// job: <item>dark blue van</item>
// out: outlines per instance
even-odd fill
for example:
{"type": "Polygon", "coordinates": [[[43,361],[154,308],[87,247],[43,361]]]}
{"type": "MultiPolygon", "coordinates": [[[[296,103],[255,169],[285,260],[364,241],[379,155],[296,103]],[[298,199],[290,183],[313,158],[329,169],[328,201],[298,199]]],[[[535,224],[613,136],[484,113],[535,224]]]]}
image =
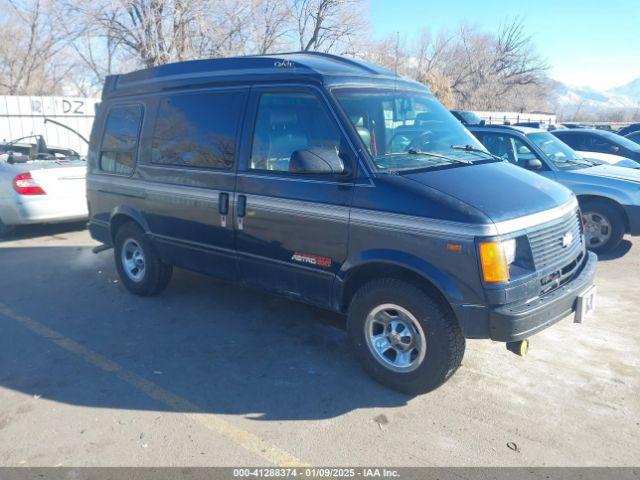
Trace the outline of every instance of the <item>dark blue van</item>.
{"type": "Polygon", "coordinates": [[[124,286],[137,295],[156,295],[168,286],[173,267],[184,268],[286,296],[347,314],[347,327],[357,353],[367,370],[382,383],[411,394],[429,391],[444,383],[461,364],[467,337],[507,342],[513,350],[525,347],[527,338],[571,314],[579,322],[593,310],[596,255],[587,252],[576,198],[568,189],[543,177],[496,159],[436,100],[426,87],[371,64],[319,53],[294,53],[176,63],[107,78],[92,133],[88,162],[88,194],[91,235],[107,247],[114,246],[116,265],[124,286]]]}

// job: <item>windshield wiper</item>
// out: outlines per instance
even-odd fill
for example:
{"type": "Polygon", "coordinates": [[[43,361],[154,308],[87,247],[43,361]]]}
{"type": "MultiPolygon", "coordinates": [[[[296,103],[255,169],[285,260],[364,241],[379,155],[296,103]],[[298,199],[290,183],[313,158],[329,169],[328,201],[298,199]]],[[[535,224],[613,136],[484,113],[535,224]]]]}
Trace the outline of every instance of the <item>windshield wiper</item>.
{"type": "Polygon", "coordinates": [[[455,150],[465,151],[466,152],[480,154],[484,155],[499,161],[505,161],[504,159],[487,151],[474,147],[470,145],[452,145],[451,148],[455,150]]]}
{"type": "Polygon", "coordinates": [[[446,160],[452,163],[459,163],[467,165],[473,164],[473,162],[466,160],[459,159],[443,155],[430,152],[424,152],[419,150],[411,149],[406,152],[400,152],[386,153],[382,156],[388,156],[411,155],[422,155],[430,157],[435,158],[446,160]]]}
{"type": "Polygon", "coordinates": [[[574,161],[587,163],[586,164],[589,166],[596,166],[600,164],[590,159],[584,158],[580,157],[582,158],[577,158],[572,160],[574,161]]]}
{"type": "Polygon", "coordinates": [[[585,159],[565,159],[561,160],[557,159],[558,160],[551,160],[555,163],[558,164],[567,164],[581,166],[585,167],[598,165],[598,163],[585,159]]]}

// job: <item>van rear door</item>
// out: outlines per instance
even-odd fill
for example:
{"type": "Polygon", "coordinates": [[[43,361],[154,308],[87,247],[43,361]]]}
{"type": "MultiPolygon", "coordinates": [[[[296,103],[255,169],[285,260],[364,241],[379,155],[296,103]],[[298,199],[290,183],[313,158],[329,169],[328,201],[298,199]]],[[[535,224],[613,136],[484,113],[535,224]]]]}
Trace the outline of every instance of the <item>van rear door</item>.
{"type": "Polygon", "coordinates": [[[237,277],[234,244],[233,223],[228,220],[228,212],[235,185],[236,152],[237,138],[248,94],[247,88],[213,89],[201,92],[173,93],[158,97],[154,124],[146,136],[143,148],[145,155],[139,170],[144,183],[146,195],[145,210],[150,230],[162,255],[168,262],[180,267],[231,280],[237,277]]]}

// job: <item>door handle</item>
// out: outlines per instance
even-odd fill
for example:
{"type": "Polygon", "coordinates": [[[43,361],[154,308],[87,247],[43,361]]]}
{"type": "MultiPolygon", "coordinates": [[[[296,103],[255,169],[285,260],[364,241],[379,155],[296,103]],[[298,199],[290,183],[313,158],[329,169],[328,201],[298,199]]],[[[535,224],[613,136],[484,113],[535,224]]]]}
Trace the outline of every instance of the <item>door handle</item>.
{"type": "Polygon", "coordinates": [[[229,207],[229,194],[225,192],[219,193],[218,204],[219,208],[220,220],[221,227],[226,228],[227,224],[227,218],[229,207]]]}
{"type": "Polygon", "coordinates": [[[246,214],[246,195],[239,195],[237,198],[236,212],[237,222],[237,226],[238,230],[243,230],[243,220],[246,214]]]}
{"type": "Polygon", "coordinates": [[[228,215],[229,201],[229,194],[224,192],[220,192],[218,201],[219,207],[219,211],[220,215],[228,215]]]}
{"type": "Polygon", "coordinates": [[[238,196],[237,205],[237,216],[240,217],[244,217],[246,214],[246,196],[244,195],[240,195],[238,196]]]}

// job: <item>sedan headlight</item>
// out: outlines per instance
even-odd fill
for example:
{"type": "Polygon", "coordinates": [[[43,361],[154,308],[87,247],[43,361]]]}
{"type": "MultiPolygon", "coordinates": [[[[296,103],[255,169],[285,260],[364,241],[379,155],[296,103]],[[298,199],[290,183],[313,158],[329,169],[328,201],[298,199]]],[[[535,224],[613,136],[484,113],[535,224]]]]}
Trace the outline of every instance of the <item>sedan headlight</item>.
{"type": "Polygon", "coordinates": [[[509,266],[516,260],[516,239],[510,239],[508,240],[479,242],[479,248],[480,260],[484,282],[495,283],[506,282],[510,280],[509,266]]]}

